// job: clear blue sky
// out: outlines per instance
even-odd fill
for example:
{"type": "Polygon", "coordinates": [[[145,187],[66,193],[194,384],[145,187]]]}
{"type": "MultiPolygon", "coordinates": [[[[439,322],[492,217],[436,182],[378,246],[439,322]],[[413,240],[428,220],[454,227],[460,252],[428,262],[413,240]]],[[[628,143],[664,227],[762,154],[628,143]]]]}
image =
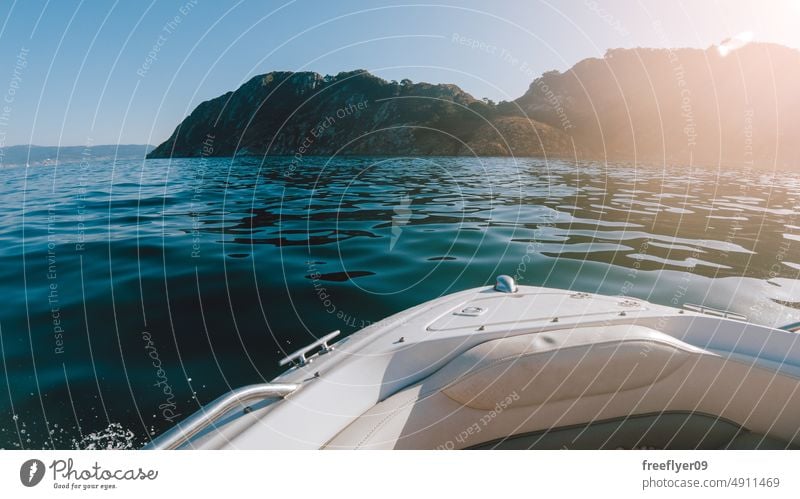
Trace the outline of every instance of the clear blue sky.
{"type": "Polygon", "coordinates": [[[408,1],[249,1],[173,0],[161,1],[0,0],[0,134],[6,146],[24,143],[74,145],[114,143],[160,143],[198,103],[234,89],[254,75],[276,70],[310,70],[327,73],[363,68],[389,79],[455,83],[476,96],[500,100],[521,96],[535,76],[551,69],[565,70],[584,57],[600,57],[609,47],[706,47],[743,32],[753,32],[755,39],[800,47],[800,11],[795,0],[750,1],[577,0],[564,2],[530,0],[437,2],[423,5],[408,1]],[[159,43],[158,58],[142,70],[149,51],[159,43]],[[472,41],[484,47],[471,48],[472,41]],[[652,27],[657,20],[663,29],[652,27]]]}

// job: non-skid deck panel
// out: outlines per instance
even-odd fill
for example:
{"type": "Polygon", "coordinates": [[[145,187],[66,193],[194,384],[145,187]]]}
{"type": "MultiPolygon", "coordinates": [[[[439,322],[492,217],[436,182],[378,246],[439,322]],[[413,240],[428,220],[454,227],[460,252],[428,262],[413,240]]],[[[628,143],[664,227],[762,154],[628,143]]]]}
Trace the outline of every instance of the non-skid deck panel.
{"type": "Polygon", "coordinates": [[[522,292],[513,294],[494,294],[486,296],[479,295],[467,302],[460,305],[440,316],[426,327],[428,331],[446,331],[464,329],[474,329],[481,326],[521,326],[525,324],[551,320],[558,316],[562,321],[572,318],[579,318],[589,320],[594,317],[602,317],[618,314],[623,311],[630,312],[647,310],[651,305],[633,299],[565,292],[522,292]]]}

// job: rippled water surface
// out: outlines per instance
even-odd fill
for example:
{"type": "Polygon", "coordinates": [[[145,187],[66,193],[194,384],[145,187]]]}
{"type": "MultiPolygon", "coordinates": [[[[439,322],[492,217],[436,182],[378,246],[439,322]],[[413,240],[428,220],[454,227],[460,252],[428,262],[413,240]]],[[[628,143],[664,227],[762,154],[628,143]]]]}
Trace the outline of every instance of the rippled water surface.
{"type": "Polygon", "coordinates": [[[759,171],[641,167],[484,158],[377,159],[361,158],[338,160],[307,158],[302,168],[291,169],[286,158],[243,158],[76,164],[55,167],[0,169],[3,183],[0,205],[0,280],[3,304],[0,310],[0,379],[0,448],[135,447],[231,387],[270,379],[279,373],[278,358],[334,328],[348,333],[421,302],[455,291],[490,283],[498,273],[517,275],[521,283],[619,295],[625,294],[672,306],[690,302],[735,311],[760,324],[779,325],[800,319],[800,174],[759,171]]]}

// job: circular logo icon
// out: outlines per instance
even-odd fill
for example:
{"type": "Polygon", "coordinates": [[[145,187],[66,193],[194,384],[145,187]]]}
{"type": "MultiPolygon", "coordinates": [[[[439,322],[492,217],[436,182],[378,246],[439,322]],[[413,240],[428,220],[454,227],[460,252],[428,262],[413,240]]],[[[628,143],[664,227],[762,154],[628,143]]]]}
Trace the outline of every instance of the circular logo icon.
{"type": "Polygon", "coordinates": [[[20,469],[20,479],[23,485],[27,487],[33,487],[40,483],[44,476],[45,472],[45,466],[43,462],[37,459],[30,459],[23,463],[20,469]]]}

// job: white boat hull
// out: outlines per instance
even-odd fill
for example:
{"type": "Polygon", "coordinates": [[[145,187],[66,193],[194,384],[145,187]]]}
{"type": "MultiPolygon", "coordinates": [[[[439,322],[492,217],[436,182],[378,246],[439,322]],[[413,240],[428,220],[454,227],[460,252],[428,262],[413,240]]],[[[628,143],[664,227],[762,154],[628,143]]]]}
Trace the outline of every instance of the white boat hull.
{"type": "Polygon", "coordinates": [[[178,428],[171,433],[176,448],[286,449],[359,448],[377,449],[498,447],[502,448],[731,447],[788,447],[800,442],[800,346],[795,333],[631,299],[535,287],[520,286],[514,293],[497,292],[491,287],[472,289],[427,302],[364,329],[334,344],[331,352],[310,356],[307,364],[291,368],[272,382],[299,387],[284,397],[233,408],[212,425],[181,442],[178,428]]]}

